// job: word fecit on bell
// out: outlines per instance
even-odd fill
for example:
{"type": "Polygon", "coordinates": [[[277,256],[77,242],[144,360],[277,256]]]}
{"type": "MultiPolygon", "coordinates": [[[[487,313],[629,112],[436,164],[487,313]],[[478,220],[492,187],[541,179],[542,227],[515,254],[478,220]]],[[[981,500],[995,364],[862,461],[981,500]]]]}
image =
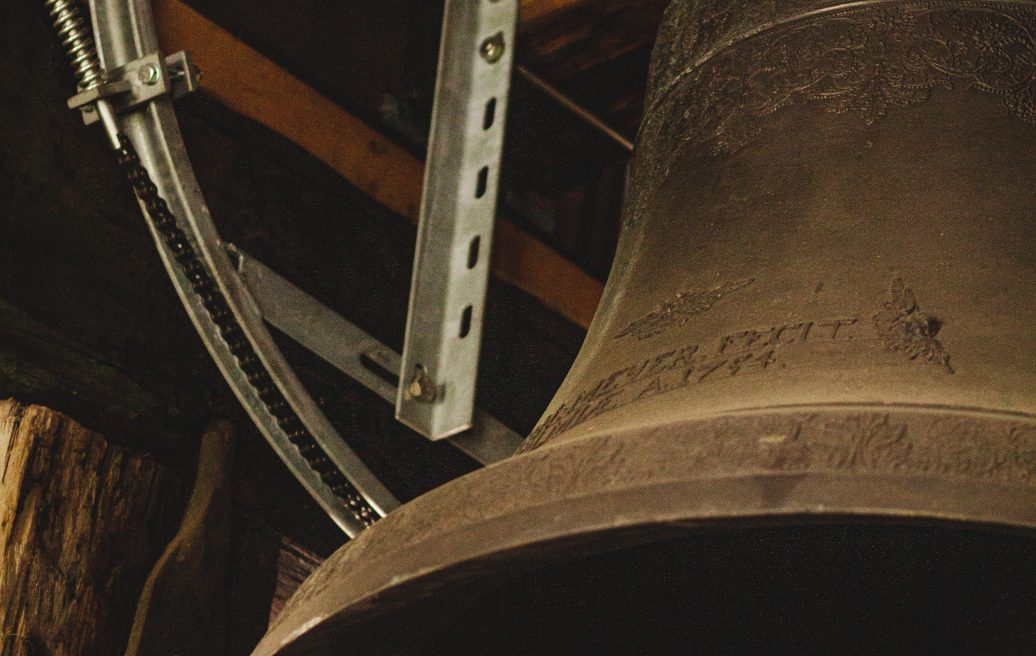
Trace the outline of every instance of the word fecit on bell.
{"type": "Polygon", "coordinates": [[[782,347],[797,344],[849,341],[857,337],[864,323],[857,317],[838,317],[819,320],[807,320],[738,331],[724,335],[710,347],[695,344],[657,354],[601,378],[566,402],[540,423],[523,445],[523,452],[534,448],[548,439],[605,413],[662,394],[700,384],[764,370],[777,363],[782,347]]]}
{"type": "Polygon", "coordinates": [[[861,323],[859,318],[837,318],[820,321],[801,321],[759,329],[751,329],[729,334],[722,338],[717,350],[718,354],[731,353],[739,353],[766,347],[775,347],[798,342],[848,340],[855,336],[855,330],[861,323]]]}

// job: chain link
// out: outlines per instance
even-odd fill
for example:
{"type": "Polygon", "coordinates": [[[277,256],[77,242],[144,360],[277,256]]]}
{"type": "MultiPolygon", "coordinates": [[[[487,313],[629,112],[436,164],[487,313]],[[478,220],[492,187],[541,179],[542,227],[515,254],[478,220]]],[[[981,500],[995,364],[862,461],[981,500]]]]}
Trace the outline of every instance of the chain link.
{"type": "Polygon", "coordinates": [[[147,217],[161,235],[184,275],[190,283],[252,388],[302,457],[362,525],[368,527],[380,517],[325,453],[277,387],[272,376],[258,356],[234,315],[224,295],[201,260],[155,185],[128,138],[119,134],[120,148],[116,151],[119,161],[145,210],[147,217]]]}

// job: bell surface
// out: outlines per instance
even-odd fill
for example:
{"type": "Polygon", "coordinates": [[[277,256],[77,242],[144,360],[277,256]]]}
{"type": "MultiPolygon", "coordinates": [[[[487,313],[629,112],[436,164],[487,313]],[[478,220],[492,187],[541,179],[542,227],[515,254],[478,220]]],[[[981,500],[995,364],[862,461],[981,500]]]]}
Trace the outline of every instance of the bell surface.
{"type": "Polygon", "coordinates": [[[628,185],[623,233],[604,297],[573,369],[518,455],[440,487],[394,512],[331,557],[298,591],[255,653],[272,654],[886,653],[1034,653],[1036,627],[1036,1],[676,0],[669,9],[655,48],[647,103],[628,185]]]}

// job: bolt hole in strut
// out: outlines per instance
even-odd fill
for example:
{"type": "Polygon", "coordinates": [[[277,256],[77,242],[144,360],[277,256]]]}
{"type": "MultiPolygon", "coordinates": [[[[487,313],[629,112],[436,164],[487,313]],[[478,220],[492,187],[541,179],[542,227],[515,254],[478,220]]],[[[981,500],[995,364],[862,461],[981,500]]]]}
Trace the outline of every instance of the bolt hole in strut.
{"type": "Polygon", "coordinates": [[[476,186],[475,197],[476,199],[480,199],[485,196],[488,186],[489,166],[484,166],[478,173],[476,186]]]}
{"type": "Polygon", "coordinates": [[[479,257],[480,245],[481,237],[477,235],[471,239],[469,245],[467,263],[467,268],[472,269],[477,265],[479,257]]]}
{"type": "Polygon", "coordinates": [[[483,130],[488,130],[493,126],[495,119],[496,106],[497,102],[496,98],[491,98],[486,104],[484,112],[483,125],[483,130]]]}
{"type": "Polygon", "coordinates": [[[459,335],[461,339],[466,338],[470,332],[472,322],[473,306],[469,305],[463,310],[462,314],[459,335]]]}

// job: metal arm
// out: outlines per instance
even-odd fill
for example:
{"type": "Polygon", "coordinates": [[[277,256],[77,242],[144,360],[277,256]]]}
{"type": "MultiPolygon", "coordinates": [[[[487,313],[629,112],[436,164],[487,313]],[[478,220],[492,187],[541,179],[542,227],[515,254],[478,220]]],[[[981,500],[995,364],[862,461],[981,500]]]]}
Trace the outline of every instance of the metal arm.
{"type": "MultiPolygon", "coordinates": [[[[107,96],[101,95],[93,103],[129,176],[165,266],[194,325],[224,377],[257,426],[295,476],[340,527],[352,537],[398,505],[397,501],[339,436],[309,396],[274,343],[255,304],[226,255],[190,165],[168,93],[151,98],[128,113],[116,115],[107,96]]],[[[74,34],[76,39],[64,38],[84,90],[99,89],[107,82],[103,71],[118,69],[159,51],[149,0],[95,0],[91,5],[97,53],[93,53],[88,33],[70,0],[47,0],[60,34],[74,34]]]]}

